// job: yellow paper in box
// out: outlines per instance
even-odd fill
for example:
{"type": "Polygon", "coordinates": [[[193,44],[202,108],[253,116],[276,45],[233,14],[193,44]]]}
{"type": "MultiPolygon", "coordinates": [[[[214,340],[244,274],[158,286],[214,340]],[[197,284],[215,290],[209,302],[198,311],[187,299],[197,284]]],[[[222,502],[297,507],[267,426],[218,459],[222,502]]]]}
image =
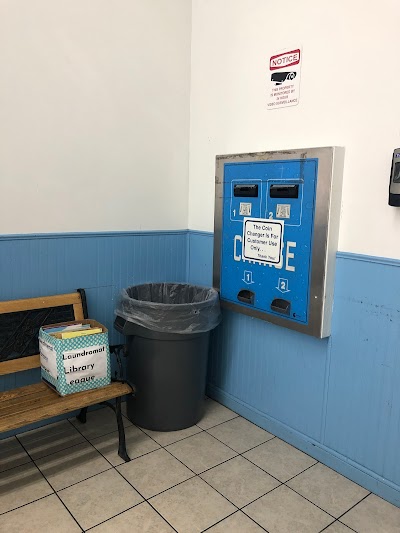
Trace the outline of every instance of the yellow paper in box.
{"type": "Polygon", "coordinates": [[[61,338],[64,339],[69,339],[77,337],[85,336],[90,335],[101,333],[103,332],[102,328],[91,328],[93,329],[85,330],[66,332],[61,333],[61,338]]]}

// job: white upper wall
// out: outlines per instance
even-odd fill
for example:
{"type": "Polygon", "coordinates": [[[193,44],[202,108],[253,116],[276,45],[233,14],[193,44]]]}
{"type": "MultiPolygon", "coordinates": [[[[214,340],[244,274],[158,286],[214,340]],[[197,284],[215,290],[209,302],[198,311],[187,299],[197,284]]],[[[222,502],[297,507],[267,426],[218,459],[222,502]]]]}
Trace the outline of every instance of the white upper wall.
{"type": "Polygon", "coordinates": [[[343,251],[400,258],[400,209],[388,207],[388,189],[392,150],[400,145],[400,73],[398,68],[400,43],[400,13],[398,0],[382,0],[372,3],[356,0],[338,0],[331,2],[316,0],[288,0],[284,3],[264,0],[193,0],[192,13],[191,133],[190,150],[189,228],[213,231],[215,155],[219,154],[264,151],[279,149],[337,145],[346,147],[342,214],[339,249],[343,251]],[[267,86],[269,58],[278,49],[300,45],[303,50],[303,62],[301,78],[300,105],[285,109],[267,110],[267,86]]]}
{"type": "Polygon", "coordinates": [[[187,228],[191,4],[188,0],[0,0],[0,233],[16,233],[187,228]]]}

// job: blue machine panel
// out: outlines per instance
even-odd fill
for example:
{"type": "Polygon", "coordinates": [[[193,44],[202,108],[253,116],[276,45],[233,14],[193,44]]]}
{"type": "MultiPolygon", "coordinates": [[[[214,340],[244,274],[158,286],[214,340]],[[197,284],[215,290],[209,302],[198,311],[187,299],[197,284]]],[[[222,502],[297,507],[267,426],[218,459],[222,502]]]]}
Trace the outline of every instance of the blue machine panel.
{"type": "Polygon", "coordinates": [[[222,213],[222,238],[220,284],[220,294],[222,300],[304,324],[308,324],[313,230],[316,199],[316,187],[318,171],[318,158],[224,163],[222,213]]]}

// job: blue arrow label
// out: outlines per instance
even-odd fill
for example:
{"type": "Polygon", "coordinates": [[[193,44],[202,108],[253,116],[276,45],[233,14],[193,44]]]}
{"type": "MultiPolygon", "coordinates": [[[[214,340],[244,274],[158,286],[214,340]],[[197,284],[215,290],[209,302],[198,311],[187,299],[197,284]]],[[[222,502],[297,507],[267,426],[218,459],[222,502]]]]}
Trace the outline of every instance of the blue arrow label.
{"type": "Polygon", "coordinates": [[[246,269],[244,272],[244,276],[242,281],[243,281],[247,284],[252,284],[254,283],[253,279],[253,275],[252,271],[247,271],[246,269]]]}
{"type": "Polygon", "coordinates": [[[279,278],[278,282],[278,286],[276,288],[282,293],[290,292],[290,290],[288,288],[288,280],[284,278],[279,278]]]}

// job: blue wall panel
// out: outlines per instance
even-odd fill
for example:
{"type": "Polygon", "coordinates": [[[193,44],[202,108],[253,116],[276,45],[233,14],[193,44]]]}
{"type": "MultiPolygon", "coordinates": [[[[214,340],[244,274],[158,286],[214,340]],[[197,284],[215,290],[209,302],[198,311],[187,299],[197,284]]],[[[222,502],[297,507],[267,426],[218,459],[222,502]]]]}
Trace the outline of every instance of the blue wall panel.
{"type": "Polygon", "coordinates": [[[196,231],[189,231],[188,236],[188,273],[191,283],[207,286],[212,285],[212,268],[213,246],[213,239],[211,233],[196,231]]]}
{"type": "MultiPolygon", "coordinates": [[[[114,309],[121,288],[137,283],[163,281],[185,281],[187,274],[187,231],[171,231],[167,232],[134,232],[30,235],[0,237],[0,300],[15,299],[71,292],[83,287],[87,293],[89,316],[97,319],[109,329],[110,344],[121,343],[123,338],[113,329],[114,309]]],[[[0,391],[34,382],[40,378],[40,370],[32,370],[0,378],[0,391]]]]}
{"type": "Polygon", "coordinates": [[[221,388],[228,393],[242,400],[249,406],[260,409],[271,417],[318,440],[321,434],[321,421],[324,398],[324,383],[327,340],[322,341],[286,329],[282,335],[282,328],[238,313],[224,311],[224,322],[215,335],[215,341],[212,347],[211,364],[209,376],[210,384],[221,388]]]}
{"type": "MultiPolygon", "coordinates": [[[[335,296],[331,339],[315,339],[265,322],[232,312],[224,312],[224,321],[214,334],[209,367],[209,392],[213,397],[344,474],[396,504],[400,506],[400,464],[399,460],[400,424],[400,262],[383,259],[339,253],[337,261],[335,296]]],[[[189,232],[189,281],[206,285],[212,283],[212,257],[213,235],[208,233],[189,232]]]]}
{"type": "Polygon", "coordinates": [[[400,464],[399,460],[400,430],[400,265],[371,262],[344,257],[337,260],[335,301],[326,421],[325,444],[374,471],[383,477],[400,485],[400,464]]]}
{"type": "MultiPolygon", "coordinates": [[[[209,393],[238,412],[394,503],[400,506],[400,463],[398,459],[400,436],[400,302],[400,262],[349,254],[338,254],[332,334],[330,339],[318,340],[265,322],[232,312],[224,312],[224,321],[213,335],[209,372],[209,393]]],[[[110,329],[110,342],[119,343],[123,340],[113,329],[113,311],[120,288],[136,283],[169,280],[208,285],[212,284],[212,233],[172,231],[163,232],[6,236],[0,238],[0,300],[67,292],[83,286],[86,290],[90,315],[104,323],[110,329]]],[[[39,370],[34,370],[0,378],[0,391],[39,380],[39,370]]]]}

